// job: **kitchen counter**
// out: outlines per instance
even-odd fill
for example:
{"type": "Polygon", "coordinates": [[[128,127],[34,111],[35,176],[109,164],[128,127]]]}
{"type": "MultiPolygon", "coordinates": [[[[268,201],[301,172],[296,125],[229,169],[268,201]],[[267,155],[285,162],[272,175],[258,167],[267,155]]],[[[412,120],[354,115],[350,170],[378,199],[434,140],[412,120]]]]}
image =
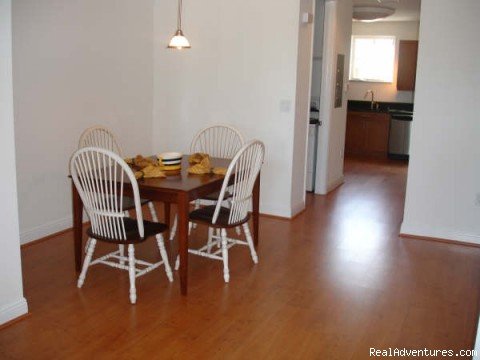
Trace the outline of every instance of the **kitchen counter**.
{"type": "Polygon", "coordinates": [[[409,148],[410,126],[413,116],[413,104],[409,103],[401,103],[379,102],[377,108],[371,109],[371,101],[348,101],[346,140],[345,154],[350,155],[360,155],[372,157],[387,157],[401,159],[408,159],[409,148]]]}
{"type": "Polygon", "coordinates": [[[347,110],[350,111],[366,112],[381,113],[388,113],[391,109],[398,110],[413,111],[414,107],[413,103],[407,103],[385,102],[377,102],[378,106],[378,110],[376,109],[371,109],[371,101],[366,101],[348,100],[347,110]]]}

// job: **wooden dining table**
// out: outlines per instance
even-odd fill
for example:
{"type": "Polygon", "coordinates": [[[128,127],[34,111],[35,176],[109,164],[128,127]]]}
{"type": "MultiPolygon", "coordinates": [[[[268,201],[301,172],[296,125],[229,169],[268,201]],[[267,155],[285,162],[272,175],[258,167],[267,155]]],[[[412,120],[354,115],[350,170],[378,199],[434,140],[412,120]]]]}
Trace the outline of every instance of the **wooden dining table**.
{"type": "MultiPolygon", "coordinates": [[[[179,270],[181,295],[187,295],[188,273],[188,240],[190,204],[193,200],[200,199],[207,195],[220,190],[225,176],[212,174],[202,175],[188,174],[188,156],[184,156],[182,162],[182,171],[168,174],[167,178],[151,178],[138,180],[138,184],[141,198],[164,203],[165,224],[170,225],[170,216],[171,204],[177,204],[178,224],[178,250],[180,258],[180,266],[179,270]]],[[[74,242],[75,268],[77,272],[81,272],[82,262],[83,222],[83,204],[76,188],[72,180],[71,189],[72,195],[74,242]]],[[[259,243],[259,213],[260,173],[257,178],[253,189],[252,206],[253,237],[255,247],[259,243]]],[[[230,160],[211,158],[213,167],[228,167],[230,160]]],[[[124,189],[124,195],[133,196],[132,188],[125,182],[124,189]]]]}

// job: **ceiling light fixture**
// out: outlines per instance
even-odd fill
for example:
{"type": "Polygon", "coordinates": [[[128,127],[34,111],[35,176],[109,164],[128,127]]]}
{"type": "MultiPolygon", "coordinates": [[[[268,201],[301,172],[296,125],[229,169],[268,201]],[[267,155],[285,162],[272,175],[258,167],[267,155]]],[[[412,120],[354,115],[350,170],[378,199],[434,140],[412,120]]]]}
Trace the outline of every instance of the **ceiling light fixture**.
{"type": "Polygon", "coordinates": [[[353,18],[359,21],[370,22],[385,18],[394,14],[396,9],[382,6],[368,6],[360,5],[358,6],[354,6],[353,13],[353,18]]]}
{"type": "Polygon", "coordinates": [[[182,0],[178,0],[178,10],[177,25],[177,29],[174,35],[170,41],[168,47],[168,48],[181,50],[182,49],[187,49],[191,48],[191,46],[188,40],[184,35],[182,29],[182,0]]]}

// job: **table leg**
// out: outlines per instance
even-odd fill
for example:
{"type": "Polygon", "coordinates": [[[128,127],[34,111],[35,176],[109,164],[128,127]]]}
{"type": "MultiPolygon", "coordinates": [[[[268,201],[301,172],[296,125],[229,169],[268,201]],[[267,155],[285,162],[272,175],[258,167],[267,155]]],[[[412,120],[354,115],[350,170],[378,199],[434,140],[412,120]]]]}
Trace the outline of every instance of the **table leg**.
{"type": "Polygon", "coordinates": [[[178,204],[178,240],[179,248],[180,266],[179,271],[180,277],[181,295],[187,295],[187,288],[188,266],[188,229],[189,203],[188,194],[184,192],[179,192],[177,204],[178,204]]]}
{"type": "Polygon", "coordinates": [[[260,175],[259,173],[255,182],[253,190],[252,212],[253,224],[253,239],[255,247],[258,246],[259,236],[259,213],[260,191],[260,175]]]}
{"type": "Polygon", "coordinates": [[[168,229],[168,230],[165,234],[165,238],[167,239],[169,238],[170,230],[170,203],[165,202],[164,204],[163,202],[163,218],[166,225],[167,223],[168,229]]]}
{"type": "Polygon", "coordinates": [[[170,203],[166,202],[164,204],[164,221],[166,225],[170,227],[171,217],[170,215],[171,207],[170,203]]]}
{"type": "Polygon", "coordinates": [[[75,270],[80,273],[82,264],[82,243],[83,231],[82,227],[83,205],[82,201],[73,181],[72,182],[72,205],[73,221],[74,243],[75,266],[75,270]]]}

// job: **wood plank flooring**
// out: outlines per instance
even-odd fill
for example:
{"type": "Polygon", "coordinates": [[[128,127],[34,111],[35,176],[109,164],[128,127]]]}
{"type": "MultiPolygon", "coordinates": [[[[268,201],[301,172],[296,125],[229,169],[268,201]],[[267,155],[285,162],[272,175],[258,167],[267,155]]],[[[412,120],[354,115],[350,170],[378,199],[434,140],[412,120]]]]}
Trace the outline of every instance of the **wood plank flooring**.
{"type": "MultiPolygon", "coordinates": [[[[256,267],[251,261],[247,247],[234,247],[230,252],[231,282],[227,285],[223,282],[221,262],[191,256],[188,298],[180,295],[178,277],[171,285],[161,268],[137,280],[138,305],[131,306],[128,299],[128,273],[101,266],[91,268],[83,288],[77,290],[73,262],[72,232],[67,233],[22,250],[25,294],[32,315],[0,331],[0,359],[170,359],[293,359],[368,359],[370,346],[380,349],[391,347],[446,349],[472,349],[476,327],[480,287],[480,249],[470,247],[398,237],[402,214],[407,169],[403,163],[346,160],[346,183],[327,197],[308,195],[308,210],[292,221],[262,217],[260,225],[261,240],[258,250],[260,262],[256,267]]],[[[137,248],[137,257],[151,260],[159,258],[154,242],[149,241],[137,248]]],[[[206,238],[206,230],[200,227],[192,233],[192,244],[199,244],[206,238]]],[[[100,244],[99,253],[109,250],[111,246],[100,244]]]]}

